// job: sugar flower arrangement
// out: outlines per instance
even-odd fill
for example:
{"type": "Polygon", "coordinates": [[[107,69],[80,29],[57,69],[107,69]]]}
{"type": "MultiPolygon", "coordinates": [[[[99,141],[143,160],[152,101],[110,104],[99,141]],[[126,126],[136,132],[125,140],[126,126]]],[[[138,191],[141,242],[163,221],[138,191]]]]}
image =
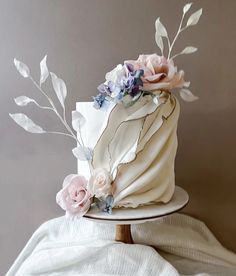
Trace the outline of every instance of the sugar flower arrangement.
{"type": "Polygon", "coordinates": [[[183,24],[186,14],[192,6],[192,3],[184,5],[182,18],[177,32],[171,43],[165,26],[161,22],[159,17],[155,23],[156,32],[155,37],[156,43],[160,50],[161,55],[154,54],[146,55],[140,55],[137,60],[131,60],[125,61],[123,65],[121,64],[117,65],[112,71],[106,74],[106,81],[102,84],[98,86],[99,94],[94,99],[94,106],[97,108],[106,108],[110,101],[117,103],[122,102],[126,105],[129,106],[135,103],[142,96],[150,95],[156,103],[158,100],[158,95],[160,91],[170,91],[175,88],[179,88],[180,95],[183,100],[191,102],[197,99],[188,88],[191,82],[184,82],[184,71],[182,70],[178,71],[174,64],[174,60],[178,55],[189,54],[196,52],[197,48],[190,46],[185,47],[180,53],[172,55],[173,49],[176,41],[180,34],[189,27],[197,24],[202,13],[202,9],[198,10],[189,17],[185,26],[183,24]],[[166,39],[168,50],[167,58],[164,55],[164,46],[163,39],[166,39]]]}
{"type": "MultiPolygon", "coordinates": [[[[72,218],[79,218],[86,214],[92,205],[96,205],[100,210],[111,214],[114,200],[112,195],[114,178],[113,173],[107,169],[93,166],[93,150],[87,146],[81,134],[81,130],[86,123],[86,118],[78,111],[72,111],[72,121],[71,125],[67,122],[66,115],[65,101],[67,94],[67,89],[64,81],[54,73],[49,71],[47,65],[47,56],[45,56],[40,63],[40,79],[38,83],[31,75],[27,65],[15,59],[14,62],[16,68],[23,77],[30,79],[39,91],[48,101],[48,106],[42,106],[33,99],[26,96],[20,96],[15,99],[15,103],[19,106],[25,106],[31,103],[42,109],[54,112],[64,127],[66,132],[52,131],[47,131],[35,123],[23,113],[9,114],[16,123],[28,132],[40,134],[47,133],[62,135],[67,136],[75,140],[78,145],[72,151],[76,158],[89,164],[91,175],[89,179],[84,178],[83,173],[68,175],[64,180],[62,189],[58,192],[56,199],[57,203],[66,211],[66,216],[72,218]],[[61,107],[61,111],[59,111],[54,102],[44,90],[43,85],[50,75],[52,84],[61,107]]],[[[188,88],[191,83],[184,81],[184,70],[178,71],[174,64],[174,60],[177,56],[196,52],[197,48],[190,46],[186,47],[179,53],[173,55],[173,49],[176,41],[180,34],[189,27],[197,24],[202,13],[202,9],[200,9],[189,16],[185,25],[184,24],[186,14],[190,9],[193,3],[189,3],[184,6],[182,18],[176,34],[171,42],[165,28],[158,17],[155,23],[156,32],[155,37],[156,43],[160,50],[161,54],[140,55],[137,60],[128,60],[121,64],[117,65],[112,71],[107,73],[105,77],[105,82],[98,86],[99,93],[94,98],[94,108],[103,110],[107,110],[110,104],[117,105],[122,104],[127,108],[129,108],[142,98],[146,97],[153,101],[155,105],[159,106],[159,98],[162,92],[171,93],[173,89],[178,89],[182,99],[188,102],[194,101],[198,98],[193,95],[188,88]],[[166,57],[164,56],[164,42],[168,45],[166,57]]]]}

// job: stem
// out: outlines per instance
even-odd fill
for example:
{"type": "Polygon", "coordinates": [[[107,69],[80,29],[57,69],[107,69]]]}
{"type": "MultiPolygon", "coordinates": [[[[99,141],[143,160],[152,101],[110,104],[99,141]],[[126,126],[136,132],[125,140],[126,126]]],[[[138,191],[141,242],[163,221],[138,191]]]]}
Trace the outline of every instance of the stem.
{"type": "Polygon", "coordinates": [[[63,119],[60,115],[56,109],[55,111],[56,115],[57,115],[67,130],[73,137],[77,142],[80,146],[81,144],[74,133],[73,132],[69,126],[63,119]]]}
{"type": "Polygon", "coordinates": [[[171,46],[169,37],[167,36],[168,47],[169,49],[168,57],[169,59],[170,50],[171,46]]]}
{"type": "Polygon", "coordinates": [[[35,103],[38,107],[42,109],[54,111],[53,108],[49,107],[42,106],[36,102],[35,103]]]}
{"type": "Polygon", "coordinates": [[[172,60],[178,56],[182,54],[180,53],[178,54],[177,54],[171,57],[172,60]]]}
{"type": "MultiPolygon", "coordinates": [[[[57,110],[53,102],[50,97],[46,94],[38,84],[32,77],[31,75],[30,78],[33,83],[38,89],[47,99],[52,107],[53,108],[49,108],[54,111],[60,120],[67,130],[71,135],[76,140],[79,145],[81,145],[81,144],[69,126],[65,120],[63,120],[63,119],[57,110]]],[[[64,109],[64,117],[65,115],[65,107],[64,109]]]]}
{"type": "Polygon", "coordinates": [[[70,137],[74,139],[74,137],[70,134],[61,132],[53,131],[46,131],[46,133],[53,134],[63,135],[66,136],[70,137]]]}
{"type": "Polygon", "coordinates": [[[33,76],[29,76],[30,79],[33,83],[44,96],[46,97],[53,109],[56,109],[54,104],[53,103],[53,102],[49,97],[42,89],[32,77],[33,76]]]}
{"type": "Polygon", "coordinates": [[[169,47],[168,59],[170,59],[171,52],[176,41],[180,33],[185,29],[186,29],[186,27],[182,28],[182,24],[184,19],[185,14],[182,15],[184,16],[182,16],[178,30],[170,46],[169,47]]]}
{"type": "Polygon", "coordinates": [[[65,108],[63,108],[63,118],[66,123],[66,117],[65,108]]]}
{"type": "Polygon", "coordinates": [[[81,128],[79,124],[79,133],[78,131],[80,139],[82,145],[84,146],[84,144],[81,133],[81,128]]]}

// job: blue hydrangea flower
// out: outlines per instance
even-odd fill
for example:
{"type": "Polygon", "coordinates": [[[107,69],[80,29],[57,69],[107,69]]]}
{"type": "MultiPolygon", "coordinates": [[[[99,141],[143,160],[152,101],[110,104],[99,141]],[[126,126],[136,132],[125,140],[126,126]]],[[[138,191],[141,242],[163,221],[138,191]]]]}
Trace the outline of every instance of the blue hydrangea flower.
{"type": "Polygon", "coordinates": [[[97,87],[100,93],[95,97],[93,97],[94,99],[94,107],[98,109],[106,107],[108,102],[112,101],[117,103],[121,102],[126,95],[128,95],[132,97],[130,98],[134,98],[140,94],[140,86],[143,86],[143,82],[141,78],[143,76],[144,72],[142,69],[134,71],[134,67],[130,64],[126,64],[125,67],[126,66],[128,72],[128,76],[127,77],[123,77],[118,81],[120,82],[115,83],[111,81],[101,84],[97,87]]]}
{"type": "Polygon", "coordinates": [[[101,210],[102,212],[106,212],[110,214],[112,213],[112,209],[114,201],[114,199],[112,195],[108,195],[105,200],[98,200],[97,199],[96,204],[100,211],[101,210]]]}
{"type": "Polygon", "coordinates": [[[101,94],[110,95],[111,93],[111,91],[109,85],[108,85],[104,83],[100,84],[97,88],[98,90],[101,94]]]}
{"type": "Polygon", "coordinates": [[[126,63],[125,65],[127,69],[129,72],[133,72],[134,70],[134,66],[132,64],[126,63]]]}
{"type": "Polygon", "coordinates": [[[117,85],[113,83],[110,81],[108,84],[109,89],[111,92],[111,98],[113,98],[115,102],[120,102],[122,100],[123,96],[124,87],[123,83],[120,83],[120,85],[117,85]]]}
{"type": "Polygon", "coordinates": [[[128,93],[131,97],[135,97],[136,95],[140,93],[140,89],[139,87],[143,85],[143,83],[141,77],[142,77],[144,73],[143,70],[135,70],[137,71],[129,72],[129,76],[124,80],[124,82],[126,93],[128,93]]]}
{"type": "Polygon", "coordinates": [[[98,109],[102,108],[104,104],[106,101],[106,95],[101,93],[97,95],[98,96],[93,97],[94,102],[93,105],[96,109],[98,109]]]}

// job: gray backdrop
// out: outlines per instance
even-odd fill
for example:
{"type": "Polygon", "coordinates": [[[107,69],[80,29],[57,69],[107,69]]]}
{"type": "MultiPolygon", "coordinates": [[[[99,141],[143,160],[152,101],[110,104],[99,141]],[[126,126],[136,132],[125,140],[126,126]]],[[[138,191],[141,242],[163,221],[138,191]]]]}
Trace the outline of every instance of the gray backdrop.
{"type": "MultiPolygon", "coordinates": [[[[0,235],[0,275],[4,274],[36,228],[44,221],[64,214],[55,202],[55,194],[61,187],[62,181],[67,174],[76,172],[76,161],[70,150],[75,146],[71,138],[45,135],[32,135],[25,132],[9,118],[8,113],[24,111],[14,105],[13,98],[20,95],[27,95],[45,103],[30,82],[22,78],[14,68],[13,58],[16,57],[28,64],[34,76],[39,79],[39,62],[47,52],[49,68],[65,80],[68,89],[67,110],[74,110],[76,101],[90,100],[92,95],[96,94],[96,86],[103,81],[105,73],[124,60],[137,58],[139,53],[152,53],[157,51],[154,39],[154,21],[159,14],[172,36],[179,22],[183,6],[186,1],[178,0],[68,0],[35,1],[25,0],[0,0],[0,51],[1,55],[0,78],[0,142],[0,216],[1,220],[0,235]]],[[[201,98],[198,102],[189,104],[181,102],[181,114],[178,131],[179,139],[178,156],[176,162],[176,182],[189,192],[191,200],[185,212],[203,220],[226,247],[236,251],[235,221],[236,203],[235,197],[236,191],[235,181],[236,177],[235,117],[236,113],[235,70],[236,56],[235,44],[236,0],[199,0],[194,3],[195,10],[203,6],[204,12],[199,24],[182,35],[177,45],[178,51],[188,45],[196,46],[200,50],[195,54],[176,59],[178,66],[186,71],[186,80],[191,80],[191,90],[201,98]]],[[[45,128],[53,130],[61,129],[60,124],[53,114],[39,110],[33,106],[25,107],[24,112],[45,128]]],[[[53,93],[50,83],[45,86],[53,93]]]]}

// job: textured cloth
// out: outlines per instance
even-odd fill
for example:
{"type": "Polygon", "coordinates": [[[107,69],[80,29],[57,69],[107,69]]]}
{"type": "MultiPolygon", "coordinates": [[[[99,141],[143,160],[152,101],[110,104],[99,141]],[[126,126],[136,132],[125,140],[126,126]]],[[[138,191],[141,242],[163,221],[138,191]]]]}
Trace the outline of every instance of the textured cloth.
{"type": "Polygon", "coordinates": [[[133,245],[114,242],[115,226],[110,224],[92,222],[84,218],[74,221],[69,220],[64,217],[57,218],[44,223],[33,235],[7,274],[7,276],[15,275],[19,276],[42,275],[50,275],[54,276],[69,275],[138,275],[142,276],[146,275],[150,276],[159,275],[163,276],[192,275],[219,275],[230,276],[236,275],[236,254],[229,251],[222,246],[204,224],[198,220],[182,214],[175,214],[162,218],[156,221],[137,225],[132,225],[132,233],[135,244],[133,245]]]}

